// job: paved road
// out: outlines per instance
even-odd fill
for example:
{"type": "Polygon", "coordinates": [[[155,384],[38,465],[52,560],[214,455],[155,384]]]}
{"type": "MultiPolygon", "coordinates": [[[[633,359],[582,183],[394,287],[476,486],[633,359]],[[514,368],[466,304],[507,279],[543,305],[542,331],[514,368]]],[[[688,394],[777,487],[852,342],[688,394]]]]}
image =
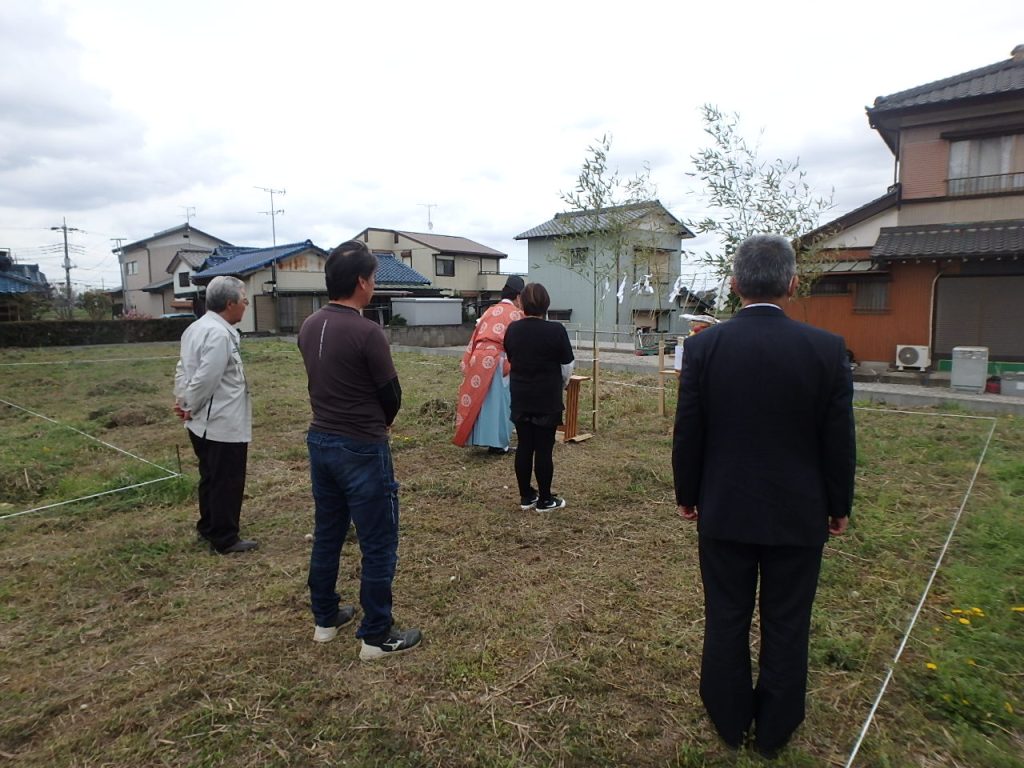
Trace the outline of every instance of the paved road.
{"type": "MultiPolygon", "coordinates": [[[[914,374],[905,374],[906,383],[867,381],[855,381],[854,385],[856,401],[907,407],[933,406],[950,403],[973,413],[986,414],[1010,414],[1024,417],[1024,398],[1006,395],[965,393],[952,390],[944,380],[940,379],[938,385],[926,386],[914,383],[920,379],[914,374]]],[[[625,350],[601,349],[600,354],[601,370],[658,374],[658,355],[640,356],[625,350]]],[[[393,345],[394,351],[406,351],[444,356],[461,357],[465,347],[422,348],[393,345]]],[[[585,374],[593,358],[589,349],[577,350],[577,370],[585,374]]],[[[666,366],[671,367],[673,361],[671,356],[666,356],[666,366]]]]}

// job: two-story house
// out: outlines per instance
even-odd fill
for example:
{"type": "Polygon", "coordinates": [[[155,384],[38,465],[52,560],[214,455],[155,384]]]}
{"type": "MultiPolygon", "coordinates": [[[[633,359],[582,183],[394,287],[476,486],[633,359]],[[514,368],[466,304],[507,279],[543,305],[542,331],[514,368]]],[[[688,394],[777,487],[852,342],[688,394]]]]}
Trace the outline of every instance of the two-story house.
{"type": "Polygon", "coordinates": [[[218,246],[229,246],[227,242],[186,224],[156,233],[152,236],[129,244],[113,251],[119,258],[125,311],[134,310],[141,314],[156,317],[181,309],[183,305],[175,306],[173,279],[168,273],[168,268],[179,251],[198,250],[212,250],[218,246]]]}
{"type": "MultiPolygon", "coordinates": [[[[250,306],[238,327],[242,333],[261,332],[296,333],[305,319],[328,301],[324,272],[328,252],[307,241],[264,248],[228,246],[217,247],[206,259],[201,268],[191,272],[189,280],[201,292],[198,301],[202,303],[206,286],[213,277],[227,275],[238,277],[245,283],[250,306]]],[[[374,297],[363,313],[384,325],[391,317],[391,298],[397,296],[421,295],[436,296],[436,291],[428,289],[430,281],[388,253],[376,253],[379,259],[374,297]]],[[[177,267],[179,275],[188,271],[186,262],[182,259],[177,267]]]]}
{"type": "Polygon", "coordinates": [[[954,346],[987,346],[991,360],[1024,361],[1024,182],[1024,45],[1018,45],[1007,60],[876,99],[867,110],[869,122],[894,154],[896,183],[882,196],[808,235],[825,237],[817,244],[832,251],[833,261],[812,288],[812,295],[787,307],[791,316],[842,334],[858,360],[896,362],[897,346],[915,347],[910,356],[920,368],[950,356],[954,346]]]}
{"type": "Polygon", "coordinates": [[[501,272],[501,262],[509,256],[497,250],[463,237],[375,228],[367,228],[351,239],[363,241],[379,257],[389,253],[419,274],[429,277],[433,286],[444,296],[461,298],[471,314],[479,314],[481,310],[500,300],[500,292],[508,276],[501,272]]]}
{"type": "Polygon", "coordinates": [[[597,293],[597,327],[601,329],[646,328],[655,331],[685,332],[688,323],[679,317],[681,305],[691,294],[685,289],[671,303],[672,290],[680,274],[682,239],[695,237],[658,200],[592,210],[558,213],[551,219],[516,236],[516,240],[528,240],[529,281],[543,283],[551,295],[550,319],[577,324],[582,328],[595,328],[595,288],[597,293]]]}

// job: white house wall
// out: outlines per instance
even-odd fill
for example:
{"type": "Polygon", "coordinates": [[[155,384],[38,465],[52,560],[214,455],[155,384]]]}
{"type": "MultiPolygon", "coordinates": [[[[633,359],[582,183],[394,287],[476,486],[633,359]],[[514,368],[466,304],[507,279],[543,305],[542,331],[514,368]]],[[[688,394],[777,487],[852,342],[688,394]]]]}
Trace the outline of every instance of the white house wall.
{"type": "Polygon", "coordinates": [[[881,227],[890,227],[897,226],[897,210],[892,208],[854,225],[820,242],[821,247],[830,249],[847,248],[869,248],[874,246],[878,239],[881,227]]]}

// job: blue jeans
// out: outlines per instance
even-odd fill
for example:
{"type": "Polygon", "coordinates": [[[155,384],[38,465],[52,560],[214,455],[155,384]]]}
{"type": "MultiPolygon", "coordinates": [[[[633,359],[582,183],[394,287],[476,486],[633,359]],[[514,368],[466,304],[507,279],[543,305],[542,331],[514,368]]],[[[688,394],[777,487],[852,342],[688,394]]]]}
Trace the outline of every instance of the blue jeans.
{"type": "Polygon", "coordinates": [[[313,496],[315,504],[315,526],[308,581],[312,611],[318,626],[335,626],[340,600],[336,587],[341,551],[350,523],[355,525],[362,557],[360,599],[363,615],[356,637],[374,637],[387,633],[392,624],[392,583],[397,563],[399,518],[398,485],[395,479],[390,449],[387,442],[376,443],[310,430],[307,435],[313,496]]]}

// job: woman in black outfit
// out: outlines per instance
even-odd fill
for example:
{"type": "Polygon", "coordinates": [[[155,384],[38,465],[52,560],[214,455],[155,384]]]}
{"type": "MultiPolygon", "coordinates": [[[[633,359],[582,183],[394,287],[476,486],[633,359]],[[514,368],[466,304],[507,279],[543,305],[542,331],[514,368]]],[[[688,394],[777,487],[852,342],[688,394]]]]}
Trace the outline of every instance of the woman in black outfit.
{"type": "Polygon", "coordinates": [[[563,324],[544,319],[550,304],[550,295],[540,283],[529,283],[522,292],[521,301],[525,318],[508,326],[505,338],[505,353],[511,365],[510,381],[511,415],[518,437],[515,466],[521,501],[521,509],[527,510],[535,506],[539,512],[563,508],[566,501],[550,492],[554,469],[552,456],[556,427],[561,423],[563,407],[562,393],[571,375],[574,359],[572,348],[563,324]],[[535,471],[538,489],[532,488],[531,477],[535,471]]]}

